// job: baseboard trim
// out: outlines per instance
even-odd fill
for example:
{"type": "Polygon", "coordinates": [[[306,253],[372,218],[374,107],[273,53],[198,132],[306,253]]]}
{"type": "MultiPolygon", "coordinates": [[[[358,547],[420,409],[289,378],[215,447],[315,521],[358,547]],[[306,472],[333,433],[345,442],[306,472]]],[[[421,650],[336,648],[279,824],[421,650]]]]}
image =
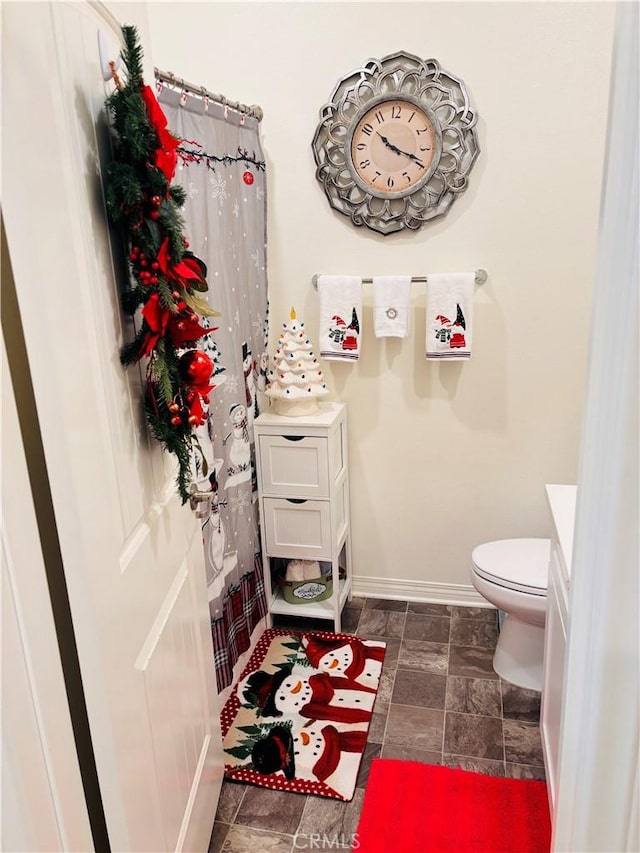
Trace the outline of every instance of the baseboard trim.
{"type": "Polygon", "coordinates": [[[367,598],[374,598],[479,607],[492,607],[475,589],[472,585],[452,584],[423,581],[357,576],[352,577],[352,592],[355,596],[367,598]]]}

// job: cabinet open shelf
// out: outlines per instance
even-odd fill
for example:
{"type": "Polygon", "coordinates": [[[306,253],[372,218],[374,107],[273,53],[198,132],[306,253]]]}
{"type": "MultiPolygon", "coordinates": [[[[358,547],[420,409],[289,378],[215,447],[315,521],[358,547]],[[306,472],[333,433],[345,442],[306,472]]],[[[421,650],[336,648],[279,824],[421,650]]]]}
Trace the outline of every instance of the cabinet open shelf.
{"type": "MultiPolygon", "coordinates": [[[[298,604],[291,604],[284,599],[280,590],[275,588],[270,612],[276,614],[302,617],[307,618],[334,619],[334,604],[332,598],[319,602],[310,602],[298,604]]],[[[347,599],[350,587],[350,580],[345,578],[339,581],[338,600],[338,606],[341,611],[347,599]]]]}

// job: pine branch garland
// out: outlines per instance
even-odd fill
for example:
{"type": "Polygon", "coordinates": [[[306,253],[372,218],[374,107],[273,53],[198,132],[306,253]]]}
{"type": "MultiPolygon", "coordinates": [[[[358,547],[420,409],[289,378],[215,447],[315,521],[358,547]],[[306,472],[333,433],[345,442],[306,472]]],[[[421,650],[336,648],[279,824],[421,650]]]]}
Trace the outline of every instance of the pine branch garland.
{"type": "Polygon", "coordinates": [[[143,53],[135,26],[124,26],[122,30],[123,42],[122,57],[127,76],[124,84],[111,67],[116,87],[106,102],[111,121],[114,158],[108,168],[105,192],[108,213],[112,221],[120,225],[126,238],[130,278],[122,294],[122,309],[131,316],[142,309],[140,326],[133,339],[121,347],[120,360],[125,367],[147,357],[145,405],[146,418],[153,436],[178,460],[177,488],[183,503],[188,499],[195,438],[194,427],[203,424],[215,365],[205,353],[196,349],[196,341],[209,331],[200,324],[200,316],[215,314],[200,294],[208,290],[205,265],[189,252],[180,207],[186,202],[186,194],[181,187],[171,185],[177,162],[178,141],[166,128],[166,119],[151,89],[143,83],[143,53]]]}

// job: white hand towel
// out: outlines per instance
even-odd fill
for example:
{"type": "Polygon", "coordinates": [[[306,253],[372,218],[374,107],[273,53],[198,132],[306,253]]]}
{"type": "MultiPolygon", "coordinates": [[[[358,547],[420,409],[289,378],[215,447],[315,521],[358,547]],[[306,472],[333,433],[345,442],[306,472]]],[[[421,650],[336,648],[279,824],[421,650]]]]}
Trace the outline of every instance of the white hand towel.
{"type": "Polygon", "coordinates": [[[426,359],[462,360],[471,358],[473,304],[475,272],[447,274],[431,274],[427,275],[426,296],[426,359]]]}
{"type": "Polygon", "coordinates": [[[409,309],[411,282],[411,276],[373,276],[374,325],[375,337],[407,337],[409,330],[409,309]]]}
{"type": "Polygon", "coordinates": [[[319,341],[321,358],[329,360],[357,360],[360,353],[360,345],[362,302],[362,277],[352,276],[328,276],[320,275],[318,279],[319,311],[319,341]]]}

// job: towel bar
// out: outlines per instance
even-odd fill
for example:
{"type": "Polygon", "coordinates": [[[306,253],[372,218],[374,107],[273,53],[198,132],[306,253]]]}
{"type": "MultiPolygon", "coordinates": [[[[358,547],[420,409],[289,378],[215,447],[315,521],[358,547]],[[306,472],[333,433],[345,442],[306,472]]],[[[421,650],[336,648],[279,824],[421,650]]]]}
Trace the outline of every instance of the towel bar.
{"type": "MultiPolygon", "coordinates": [[[[485,283],[488,278],[488,274],[486,270],[480,268],[475,271],[475,283],[480,285],[485,283]]],[[[428,277],[424,276],[411,276],[411,283],[426,283],[428,277]]],[[[312,284],[315,289],[317,289],[318,278],[320,274],[317,273],[312,276],[312,284]]],[[[372,277],[366,277],[361,279],[363,284],[370,284],[374,281],[372,277]]]]}

